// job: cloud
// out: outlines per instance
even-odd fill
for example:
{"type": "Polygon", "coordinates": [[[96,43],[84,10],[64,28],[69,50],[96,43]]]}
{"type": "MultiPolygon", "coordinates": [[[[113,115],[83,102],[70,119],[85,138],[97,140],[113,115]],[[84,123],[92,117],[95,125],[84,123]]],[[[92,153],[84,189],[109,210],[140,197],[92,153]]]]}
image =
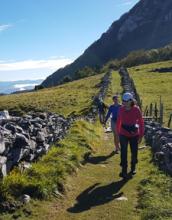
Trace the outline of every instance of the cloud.
{"type": "Polygon", "coordinates": [[[16,84],[12,87],[22,90],[25,90],[25,87],[33,87],[39,84],[35,83],[31,83],[29,84],[16,84]]]}
{"type": "Polygon", "coordinates": [[[123,2],[117,5],[120,6],[127,6],[133,4],[133,0],[130,0],[123,2]]]}
{"type": "Polygon", "coordinates": [[[11,27],[13,26],[10,24],[2,24],[4,25],[0,25],[0,32],[4,31],[10,28],[11,27]]]}
{"type": "Polygon", "coordinates": [[[0,61],[0,71],[8,71],[25,70],[42,69],[49,69],[53,71],[54,71],[67,65],[68,63],[69,65],[72,61],[71,59],[65,58],[59,58],[59,59],[35,60],[26,60],[14,62],[0,61]]]}

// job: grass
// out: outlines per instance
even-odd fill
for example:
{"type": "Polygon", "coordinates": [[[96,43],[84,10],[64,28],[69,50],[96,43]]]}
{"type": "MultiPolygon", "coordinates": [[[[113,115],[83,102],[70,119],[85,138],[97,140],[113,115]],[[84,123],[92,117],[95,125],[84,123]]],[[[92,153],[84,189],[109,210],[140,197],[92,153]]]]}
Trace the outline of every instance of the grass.
{"type": "Polygon", "coordinates": [[[166,72],[162,73],[156,72],[151,72],[157,68],[161,68],[172,67],[172,61],[164,61],[166,62],[162,62],[144,65],[136,66],[138,67],[129,68],[129,72],[134,80],[137,90],[143,102],[143,110],[145,109],[146,105],[150,105],[150,103],[155,103],[156,101],[159,106],[160,95],[162,99],[162,101],[164,104],[164,125],[167,126],[167,123],[169,119],[169,117],[172,112],[172,104],[171,100],[172,88],[172,72],[166,72]]]}
{"type": "Polygon", "coordinates": [[[11,95],[4,96],[0,96],[0,110],[8,109],[10,113],[14,113],[20,115],[30,111],[48,111],[61,114],[65,116],[69,116],[71,114],[79,115],[83,115],[84,113],[88,112],[92,102],[92,99],[99,90],[99,84],[104,74],[98,75],[79,80],[75,81],[59,86],[52,88],[40,90],[36,92],[32,92],[28,93],[11,95]]]}
{"type": "Polygon", "coordinates": [[[37,163],[33,163],[31,167],[22,173],[18,168],[14,169],[11,173],[0,182],[0,187],[1,201],[14,201],[24,194],[29,194],[32,198],[39,199],[45,199],[50,198],[55,190],[63,190],[63,186],[67,175],[75,171],[78,166],[83,159],[85,154],[91,152],[94,147],[97,143],[100,137],[98,128],[96,129],[94,128],[94,124],[91,124],[85,121],[76,121],[71,128],[69,133],[66,138],[59,142],[58,146],[53,146],[48,153],[40,159],[37,163]]]}
{"type": "Polygon", "coordinates": [[[113,144],[112,134],[105,134],[99,123],[96,123],[92,129],[95,136],[90,137],[90,143],[94,144],[94,152],[85,165],[78,170],[77,175],[69,176],[65,185],[66,191],[63,198],[55,198],[40,201],[32,200],[30,204],[11,215],[2,215],[2,220],[9,220],[16,216],[23,220],[28,219],[35,220],[39,219],[44,220],[74,220],[78,219],[83,220],[101,219],[112,220],[116,219],[123,220],[162,220],[160,219],[167,220],[171,219],[172,202],[171,191],[171,179],[167,176],[159,171],[155,165],[150,162],[151,153],[149,147],[139,151],[139,162],[136,176],[133,178],[125,182],[120,179],[118,175],[120,171],[120,167],[119,165],[120,159],[119,155],[115,155],[111,154],[113,148],[113,144]],[[128,201],[117,201],[115,198],[122,196],[127,197],[128,201]],[[96,128],[98,132],[94,132],[96,128]]]}
{"type": "MultiPolygon", "coordinates": [[[[158,169],[153,163],[149,163],[145,164],[147,167],[147,171],[144,179],[142,179],[138,188],[139,192],[139,205],[138,207],[142,210],[141,215],[141,219],[144,220],[168,220],[172,219],[172,184],[171,177],[167,175],[163,172],[158,169]]],[[[148,156],[151,157],[150,151],[148,156]]]]}
{"type": "Polygon", "coordinates": [[[119,94],[119,98],[121,93],[122,93],[122,89],[120,85],[121,80],[120,77],[119,73],[117,71],[113,71],[112,74],[111,83],[108,89],[107,95],[105,99],[105,103],[108,105],[111,105],[113,103],[112,98],[115,94],[119,94]]]}
{"type": "MultiPolygon", "coordinates": [[[[125,183],[117,176],[120,171],[119,162],[119,155],[114,157],[112,153],[113,146],[112,135],[105,136],[102,128],[98,122],[91,128],[93,136],[91,137],[89,132],[86,136],[89,136],[91,147],[95,150],[91,157],[92,159],[88,160],[84,167],[81,167],[76,176],[69,176],[65,186],[67,190],[63,198],[44,200],[40,202],[36,200],[32,200],[30,204],[11,215],[2,215],[2,220],[7,220],[11,219],[15,216],[19,216],[21,220],[30,219],[35,220],[40,219],[45,220],[73,220],[77,219],[86,220],[96,219],[94,220],[104,219],[111,220],[115,219],[124,220],[140,220],[140,211],[136,208],[137,204],[137,184],[144,178],[144,174],[141,172],[134,178],[125,183]],[[129,201],[116,201],[114,198],[121,194],[127,197],[129,201]],[[26,214],[26,210],[31,213],[28,218],[26,214]],[[88,189],[92,186],[92,190],[88,189]]],[[[142,170],[142,165],[140,165],[139,171],[142,170]]]]}
{"type": "MultiPolygon", "coordinates": [[[[143,174],[144,178],[139,182],[137,187],[139,191],[138,198],[138,207],[140,210],[140,218],[143,220],[155,219],[158,220],[168,219],[172,219],[172,184],[171,177],[160,171],[154,164],[150,162],[152,155],[148,149],[147,151],[141,153],[141,165],[140,170],[143,174]]],[[[164,61],[166,62],[152,63],[154,64],[142,65],[137,67],[129,68],[129,72],[133,78],[137,89],[143,102],[143,109],[152,102],[159,102],[159,98],[161,95],[164,105],[165,109],[164,116],[165,125],[167,125],[170,113],[172,113],[172,104],[171,100],[172,88],[172,73],[170,72],[163,73],[153,72],[151,71],[157,68],[165,68],[172,67],[172,61],[164,61]]],[[[122,91],[120,88],[120,79],[117,72],[113,72],[111,85],[106,101],[109,105],[112,101],[111,100],[112,94],[115,94],[116,92],[121,93],[122,91]]]]}
{"type": "MultiPolygon", "coordinates": [[[[147,161],[146,167],[147,165],[148,171],[145,175],[145,179],[140,182],[139,189],[140,193],[139,198],[139,206],[142,210],[141,219],[146,220],[150,220],[154,219],[159,220],[172,219],[172,186],[171,177],[160,171],[155,165],[147,161]]],[[[167,72],[161,73],[157,72],[153,72],[153,70],[163,68],[167,68],[172,67],[172,61],[165,61],[151,64],[136,66],[138,67],[129,68],[129,72],[134,80],[137,90],[143,102],[143,109],[145,109],[146,105],[157,102],[159,105],[160,95],[164,104],[164,125],[167,126],[169,116],[172,112],[172,104],[171,100],[172,88],[172,72],[167,72]]],[[[150,153],[149,158],[153,157],[150,153]]]]}
{"type": "MultiPolygon", "coordinates": [[[[74,172],[75,172],[81,161],[84,160],[84,155],[92,151],[92,149],[97,143],[97,139],[100,138],[98,129],[96,129],[94,125],[82,120],[74,122],[66,138],[59,142],[57,146],[53,145],[48,154],[42,157],[37,163],[33,163],[31,167],[22,173],[19,168],[15,168],[12,172],[0,182],[0,193],[1,195],[0,202],[5,201],[12,203],[20,199],[21,195],[28,194],[34,199],[46,199],[51,198],[56,190],[64,191],[65,177],[74,172]]],[[[71,114],[80,115],[86,114],[91,108],[93,98],[99,90],[99,85],[104,74],[94,76],[49,89],[45,89],[37,92],[27,93],[16,95],[0,96],[1,109],[8,109],[9,111],[20,115],[29,111],[49,111],[54,112],[68,116],[71,114]]]]}

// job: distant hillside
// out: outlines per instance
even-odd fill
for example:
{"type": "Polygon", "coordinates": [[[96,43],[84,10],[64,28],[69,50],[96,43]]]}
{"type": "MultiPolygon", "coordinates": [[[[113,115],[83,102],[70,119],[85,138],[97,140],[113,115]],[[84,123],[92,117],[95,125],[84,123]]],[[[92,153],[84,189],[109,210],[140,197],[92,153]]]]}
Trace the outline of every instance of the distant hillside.
{"type": "Polygon", "coordinates": [[[10,114],[15,114],[20,115],[27,112],[32,111],[48,111],[64,115],[65,116],[69,116],[71,113],[76,115],[80,115],[89,110],[93,100],[93,98],[99,90],[99,85],[104,74],[98,74],[100,75],[92,76],[87,78],[72,82],[67,83],[63,85],[47,89],[43,89],[39,91],[19,94],[10,95],[4,96],[0,96],[0,110],[5,110],[3,109],[9,110],[10,114]]]}
{"type": "Polygon", "coordinates": [[[107,62],[112,59],[117,58],[121,58],[125,56],[130,52],[134,50],[145,49],[157,48],[162,47],[172,42],[172,0],[140,0],[130,11],[122,16],[119,20],[114,22],[106,33],[103,34],[100,39],[95,42],[77,59],[71,64],[55,72],[46,79],[42,84],[42,85],[46,87],[50,87],[58,84],[65,76],[69,76],[73,78],[76,72],[86,66],[93,67],[100,67],[107,62]]]}
{"type": "Polygon", "coordinates": [[[3,81],[5,82],[1,81],[0,84],[0,93],[3,94],[9,94],[14,92],[18,92],[22,91],[29,90],[33,89],[35,86],[36,85],[41,84],[43,80],[39,79],[41,80],[28,80],[12,81],[3,81]]]}
{"type": "Polygon", "coordinates": [[[164,47],[156,49],[146,50],[147,51],[143,50],[134,51],[128,54],[127,56],[122,59],[115,59],[110,61],[105,64],[101,70],[103,72],[110,69],[118,69],[122,66],[127,67],[132,67],[137,66],[143,64],[155,63],[156,62],[172,60],[172,44],[171,44],[164,47]]]}

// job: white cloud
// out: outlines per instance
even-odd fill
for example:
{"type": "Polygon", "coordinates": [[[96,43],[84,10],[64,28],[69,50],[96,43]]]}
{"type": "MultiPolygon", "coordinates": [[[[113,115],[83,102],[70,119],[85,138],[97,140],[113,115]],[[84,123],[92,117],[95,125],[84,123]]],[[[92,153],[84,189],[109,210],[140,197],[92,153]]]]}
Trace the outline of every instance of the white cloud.
{"type": "Polygon", "coordinates": [[[18,84],[14,85],[14,88],[21,89],[23,90],[25,86],[26,87],[33,87],[37,85],[36,83],[31,83],[29,84],[18,84]]]}
{"type": "Polygon", "coordinates": [[[2,24],[4,25],[0,25],[0,32],[1,32],[10,28],[11,27],[13,26],[10,24],[2,24]]]}
{"type": "Polygon", "coordinates": [[[65,58],[61,58],[59,59],[38,60],[26,60],[14,62],[10,62],[4,61],[1,60],[0,65],[0,71],[10,71],[23,70],[40,69],[49,69],[53,71],[54,71],[71,63],[72,61],[71,59],[65,58]]]}
{"type": "Polygon", "coordinates": [[[133,0],[130,0],[123,2],[117,5],[120,6],[127,6],[133,4],[133,0]]]}

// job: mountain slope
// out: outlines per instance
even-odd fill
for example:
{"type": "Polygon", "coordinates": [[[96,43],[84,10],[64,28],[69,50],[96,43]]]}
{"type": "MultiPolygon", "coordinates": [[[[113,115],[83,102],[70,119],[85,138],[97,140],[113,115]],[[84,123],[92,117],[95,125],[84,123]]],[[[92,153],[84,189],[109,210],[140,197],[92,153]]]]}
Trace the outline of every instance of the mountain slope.
{"type": "Polygon", "coordinates": [[[88,111],[89,111],[94,97],[98,92],[100,88],[100,85],[103,74],[98,75],[94,76],[68,83],[57,87],[47,89],[43,89],[39,91],[12,95],[0,96],[0,110],[4,110],[4,109],[8,110],[12,114],[19,114],[26,113],[29,111],[48,111],[56,113],[61,114],[67,117],[72,113],[77,115],[81,115],[88,111]]]}
{"type": "Polygon", "coordinates": [[[120,58],[125,56],[131,51],[141,49],[145,49],[156,48],[164,46],[172,42],[172,0],[164,0],[162,3],[162,0],[140,0],[130,11],[122,16],[119,20],[114,22],[106,33],[103,34],[100,39],[95,42],[89,47],[85,51],[82,55],[71,64],[63,68],[58,70],[48,77],[42,84],[42,85],[46,87],[50,87],[58,84],[59,82],[64,76],[69,75],[73,77],[76,71],[86,66],[94,67],[101,66],[108,61],[115,58],[120,58]]]}

